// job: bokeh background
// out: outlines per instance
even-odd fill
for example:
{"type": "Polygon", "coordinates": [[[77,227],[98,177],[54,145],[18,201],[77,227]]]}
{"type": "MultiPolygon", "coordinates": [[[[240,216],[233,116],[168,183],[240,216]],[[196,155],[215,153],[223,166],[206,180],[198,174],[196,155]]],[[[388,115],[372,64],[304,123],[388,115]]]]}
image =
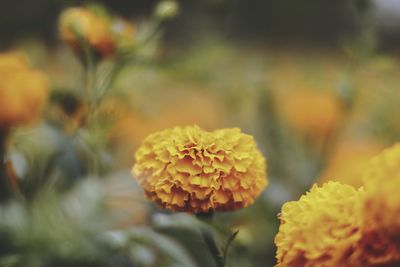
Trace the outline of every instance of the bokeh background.
{"type": "MultiPolygon", "coordinates": [[[[278,225],[277,215],[284,202],[296,199],[314,184],[336,179],[359,187],[364,164],[371,157],[400,138],[400,68],[398,50],[400,43],[400,3],[395,0],[307,0],[301,1],[279,0],[214,0],[180,1],[180,14],[162,25],[163,35],[158,46],[145,61],[130,65],[122,72],[113,89],[113,94],[107,97],[99,108],[106,131],[99,133],[99,140],[90,135],[91,143],[104,142],[105,149],[98,154],[106,169],[100,183],[86,178],[85,164],[76,159],[84,149],[69,134],[51,128],[58,119],[55,108],[73,106],[73,97],[81,78],[79,62],[70,49],[58,39],[57,22],[59,14],[65,7],[88,3],[83,1],[41,0],[17,0],[0,3],[0,46],[1,50],[18,49],[24,51],[33,65],[48,74],[54,92],[42,123],[19,130],[14,134],[14,147],[10,156],[19,175],[28,177],[37,166],[28,163],[26,153],[35,147],[56,146],[60,143],[68,144],[68,149],[64,148],[58,171],[68,177],[67,210],[79,217],[76,230],[44,235],[50,225],[58,224],[62,219],[56,216],[58,208],[45,198],[37,200],[37,213],[31,223],[37,223],[36,234],[19,253],[29,250],[29,259],[40,266],[100,266],[96,260],[104,241],[86,244],[85,250],[75,251],[69,247],[83,238],[79,231],[102,229],[93,206],[99,194],[106,199],[107,218],[112,218],[115,229],[132,229],[128,255],[117,248],[104,262],[126,266],[212,266],[208,255],[192,234],[191,216],[183,214],[167,215],[146,201],[129,173],[134,161],[134,152],[149,133],[169,127],[196,124],[207,130],[229,127],[239,127],[245,132],[253,135],[267,159],[269,187],[254,205],[239,212],[216,214],[216,220],[227,227],[240,230],[231,252],[231,266],[273,266],[275,253],[273,241],[278,225]],[[34,246],[61,242],[59,250],[50,252],[43,265],[43,254],[34,246]],[[72,253],[77,257],[74,265],[65,261],[72,253]],[[64,236],[70,238],[70,244],[63,245],[64,236]],[[36,143],[44,137],[52,142],[36,143]]],[[[151,15],[157,1],[107,0],[95,2],[105,5],[110,11],[130,19],[138,25],[151,15]]],[[[14,257],[0,260],[1,266],[12,266],[14,257]]],[[[14,209],[4,208],[2,216],[19,214],[14,209]]],[[[123,244],[119,231],[108,238],[123,244]]],[[[27,182],[26,191],[31,192],[34,185],[27,182]]],[[[9,249],[5,244],[2,254],[9,255],[9,249]]],[[[27,214],[11,217],[18,221],[27,214]]]]}

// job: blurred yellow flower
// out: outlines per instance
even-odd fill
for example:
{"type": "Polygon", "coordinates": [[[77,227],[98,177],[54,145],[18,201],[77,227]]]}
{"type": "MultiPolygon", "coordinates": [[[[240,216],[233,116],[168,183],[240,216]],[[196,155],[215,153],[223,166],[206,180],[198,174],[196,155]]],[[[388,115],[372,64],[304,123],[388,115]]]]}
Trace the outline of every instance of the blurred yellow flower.
{"type": "Polygon", "coordinates": [[[40,72],[29,68],[27,61],[22,54],[13,52],[0,54],[0,128],[8,128],[12,126],[18,125],[31,122],[37,118],[42,110],[47,99],[48,93],[48,81],[44,75],[40,72]]]}
{"type": "Polygon", "coordinates": [[[344,266],[341,261],[347,254],[350,248],[360,239],[362,222],[362,200],[365,192],[361,189],[357,190],[348,185],[344,185],[338,182],[329,182],[320,187],[314,185],[308,193],[304,195],[297,201],[289,202],[283,205],[280,217],[281,223],[278,234],[276,236],[275,241],[277,248],[277,258],[278,262],[277,266],[284,267],[333,267],[344,266]]]}
{"type": "Polygon", "coordinates": [[[382,150],[382,145],[375,140],[365,139],[367,140],[346,140],[338,145],[329,160],[326,168],[322,173],[318,180],[319,185],[329,181],[337,181],[354,186],[357,188],[363,185],[362,177],[366,166],[370,158],[378,154],[382,150]]]}
{"type": "Polygon", "coordinates": [[[147,137],[136,153],[136,163],[133,168],[133,174],[144,189],[147,196],[162,207],[176,211],[183,211],[195,213],[205,213],[215,211],[231,211],[245,207],[253,203],[255,199],[267,185],[266,174],[266,161],[257,147],[252,136],[243,133],[237,128],[216,130],[212,132],[207,132],[196,126],[178,127],[157,132],[147,137]]]}
{"type": "Polygon", "coordinates": [[[375,157],[371,159],[364,175],[364,180],[366,191],[366,197],[364,205],[364,214],[366,238],[364,241],[368,246],[369,252],[373,249],[378,250],[379,253],[369,253],[369,261],[387,264],[395,262],[400,265],[400,197],[398,189],[400,185],[400,142],[387,149],[375,157]],[[370,236],[379,237],[379,243],[375,240],[366,239],[370,236]],[[377,247],[383,242],[384,246],[377,247]]]}
{"type": "Polygon", "coordinates": [[[113,38],[111,20],[105,15],[96,13],[88,8],[80,7],[73,7],[64,10],[61,14],[59,20],[59,33],[62,40],[72,47],[75,51],[79,52],[83,51],[82,42],[87,42],[87,44],[102,56],[109,56],[114,52],[115,46],[113,38]]]}
{"type": "Polygon", "coordinates": [[[370,160],[364,176],[364,181],[367,194],[366,201],[365,203],[367,212],[364,214],[367,216],[366,220],[373,220],[379,223],[380,227],[390,232],[390,234],[400,236],[400,196],[398,192],[398,189],[400,185],[400,143],[399,143],[387,149],[370,160]],[[374,219],[379,218],[379,220],[374,219]]]}
{"type": "Polygon", "coordinates": [[[301,135],[310,138],[314,141],[323,141],[330,136],[332,132],[338,125],[342,115],[342,108],[338,98],[334,95],[326,91],[314,90],[305,90],[293,90],[284,94],[279,106],[284,120],[289,124],[292,129],[301,135]]]}

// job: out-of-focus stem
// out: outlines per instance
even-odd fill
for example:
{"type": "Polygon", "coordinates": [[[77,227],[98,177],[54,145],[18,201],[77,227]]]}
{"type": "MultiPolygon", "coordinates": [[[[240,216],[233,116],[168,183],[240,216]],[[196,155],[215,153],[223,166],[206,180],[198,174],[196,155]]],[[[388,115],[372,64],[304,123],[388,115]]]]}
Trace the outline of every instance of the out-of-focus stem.
{"type": "Polygon", "coordinates": [[[285,166],[287,166],[286,162],[284,162],[285,158],[283,151],[284,151],[283,145],[281,125],[277,116],[277,111],[276,109],[274,96],[272,95],[271,91],[261,86],[258,90],[258,106],[260,125],[261,129],[263,133],[267,138],[265,140],[266,144],[269,149],[271,154],[269,160],[275,162],[270,166],[274,166],[275,170],[274,171],[279,174],[283,177],[287,177],[287,170],[285,166]]]}
{"type": "MultiPolygon", "coordinates": [[[[84,81],[85,99],[88,106],[86,117],[86,123],[88,127],[94,130],[99,128],[98,122],[96,120],[96,104],[98,91],[96,79],[96,75],[98,60],[96,57],[95,53],[85,39],[81,39],[82,53],[82,60],[84,71],[84,81]]],[[[100,165],[98,157],[96,155],[97,150],[95,146],[91,147],[94,156],[90,158],[92,158],[91,167],[91,174],[97,175],[99,171],[99,165],[100,165]]]]}
{"type": "Polygon", "coordinates": [[[84,87],[86,100],[88,103],[88,119],[91,117],[94,110],[94,104],[95,100],[93,96],[96,92],[96,87],[95,89],[96,83],[96,61],[93,52],[89,46],[86,42],[83,42],[83,51],[84,81],[84,87]]]}
{"type": "Polygon", "coordinates": [[[9,180],[6,169],[5,157],[6,153],[6,140],[8,135],[8,131],[3,129],[0,129],[0,202],[4,202],[8,200],[11,196],[13,191],[12,192],[12,187],[9,180]]]}
{"type": "Polygon", "coordinates": [[[105,78],[98,91],[98,95],[96,97],[94,105],[96,107],[100,104],[102,100],[107,93],[113,86],[118,77],[122,70],[126,65],[126,60],[121,58],[116,62],[108,74],[105,78]]]}

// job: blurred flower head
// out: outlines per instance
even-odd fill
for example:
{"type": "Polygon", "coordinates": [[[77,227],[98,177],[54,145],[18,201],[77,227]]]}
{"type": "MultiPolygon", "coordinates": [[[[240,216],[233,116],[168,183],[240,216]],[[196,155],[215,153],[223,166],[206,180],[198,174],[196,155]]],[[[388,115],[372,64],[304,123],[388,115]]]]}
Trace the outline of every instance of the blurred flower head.
{"type": "Polygon", "coordinates": [[[283,118],[295,132],[303,136],[313,139],[316,141],[323,140],[328,137],[333,130],[338,126],[342,113],[342,108],[339,99],[334,95],[326,91],[310,90],[294,90],[284,95],[280,106],[283,118]]]}
{"type": "Polygon", "coordinates": [[[207,132],[196,126],[189,127],[178,127],[157,132],[147,137],[136,153],[136,163],[133,168],[133,173],[149,198],[161,206],[176,211],[183,211],[195,213],[205,213],[213,211],[227,211],[236,210],[250,205],[267,185],[265,169],[266,163],[252,136],[241,133],[238,128],[216,130],[212,132],[207,132]]]}
{"type": "Polygon", "coordinates": [[[48,81],[43,73],[30,68],[26,59],[22,54],[14,52],[0,54],[0,128],[6,128],[17,125],[29,123],[38,118],[46,102],[48,94],[48,81]]]}
{"type": "Polygon", "coordinates": [[[342,260],[346,256],[348,251],[359,239],[361,235],[362,217],[362,199],[365,192],[361,189],[357,190],[350,186],[341,184],[337,182],[329,182],[320,187],[314,185],[308,193],[302,196],[299,200],[286,203],[282,208],[280,216],[281,224],[277,235],[275,241],[277,248],[277,254],[278,266],[287,267],[297,267],[301,266],[314,267],[324,266],[329,267],[346,266],[342,260]]]}
{"type": "Polygon", "coordinates": [[[347,266],[354,266],[358,267],[365,266],[399,266],[400,262],[400,218],[399,214],[400,210],[400,198],[398,194],[398,188],[400,184],[400,144],[397,144],[385,150],[378,155],[371,159],[366,169],[364,177],[365,189],[365,197],[363,203],[363,225],[361,238],[354,247],[353,251],[347,255],[349,255],[347,266]]]}
{"type": "Polygon", "coordinates": [[[83,7],[73,7],[64,10],[61,14],[59,20],[59,32],[61,39],[73,48],[76,52],[81,52],[85,49],[84,46],[87,45],[102,56],[108,56],[112,54],[115,46],[112,33],[112,26],[110,18],[105,13],[97,12],[89,8],[83,7]]]}

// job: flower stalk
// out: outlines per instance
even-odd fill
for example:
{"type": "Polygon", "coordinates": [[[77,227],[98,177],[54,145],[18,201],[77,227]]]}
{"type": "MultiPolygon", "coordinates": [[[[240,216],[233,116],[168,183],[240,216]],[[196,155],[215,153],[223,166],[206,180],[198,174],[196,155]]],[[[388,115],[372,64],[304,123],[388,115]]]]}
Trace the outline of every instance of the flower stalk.
{"type": "Polygon", "coordinates": [[[82,39],[81,41],[83,49],[83,57],[82,59],[84,71],[84,88],[86,100],[88,104],[89,111],[88,112],[88,117],[90,117],[93,112],[94,108],[94,99],[93,94],[95,93],[96,81],[96,61],[95,56],[89,45],[86,41],[82,39]]]}
{"type": "Polygon", "coordinates": [[[96,95],[96,97],[94,101],[94,106],[96,107],[100,104],[104,97],[114,85],[121,72],[127,64],[127,60],[123,58],[119,58],[108,73],[101,84],[98,89],[98,95],[96,95]]]}
{"type": "Polygon", "coordinates": [[[8,130],[2,129],[0,129],[0,203],[2,202],[6,202],[11,196],[13,191],[7,173],[7,168],[5,160],[6,150],[6,142],[8,134],[8,130]]]}
{"type": "Polygon", "coordinates": [[[225,260],[217,246],[217,245],[214,238],[211,233],[203,228],[200,229],[203,240],[207,246],[207,247],[213,258],[217,266],[218,267],[227,267],[226,263],[225,265],[225,260]]]}
{"type": "MultiPolygon", "coordinates": [[[[213,236],[211,232],[203,227],[200,227],[200,231],[202,238],[215,262],[217,267],[227,267],[225,258],[218,247],[214,237],[213,236]]],[[[210,224],[213,218],[213,213],[211,212],[209,213],[200,213],[195,216],[199,219],[199,220],[210,224]]]]}

